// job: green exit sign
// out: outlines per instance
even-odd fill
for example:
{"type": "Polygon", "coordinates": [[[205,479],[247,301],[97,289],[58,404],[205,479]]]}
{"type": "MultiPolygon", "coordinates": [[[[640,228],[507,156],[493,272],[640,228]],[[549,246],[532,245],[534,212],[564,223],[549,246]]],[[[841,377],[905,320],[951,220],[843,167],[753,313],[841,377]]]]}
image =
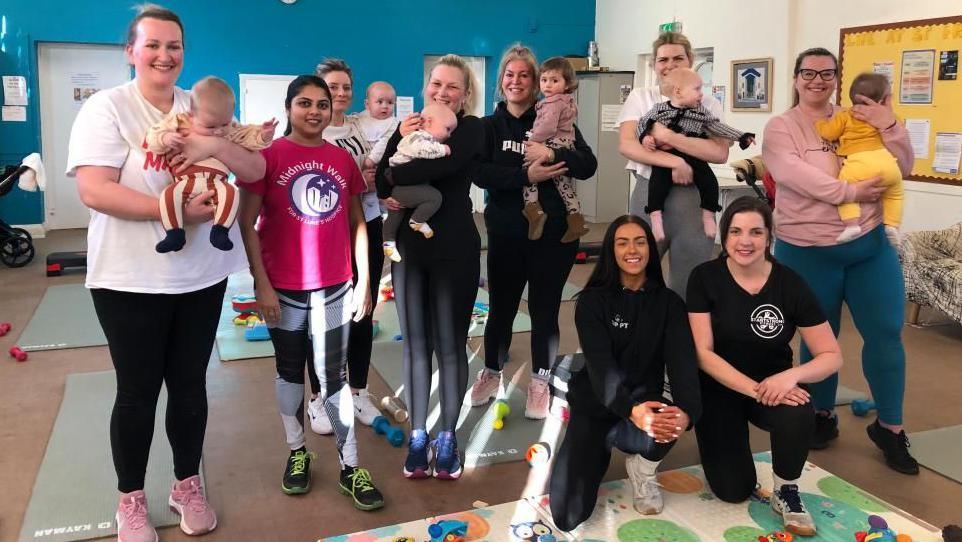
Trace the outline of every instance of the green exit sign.
{"type": "Polygon", "coordinates": [[[659,33],[670,32],[682,32],[682,23],[679,21],[670,22],[659,24],[659,33]]]}

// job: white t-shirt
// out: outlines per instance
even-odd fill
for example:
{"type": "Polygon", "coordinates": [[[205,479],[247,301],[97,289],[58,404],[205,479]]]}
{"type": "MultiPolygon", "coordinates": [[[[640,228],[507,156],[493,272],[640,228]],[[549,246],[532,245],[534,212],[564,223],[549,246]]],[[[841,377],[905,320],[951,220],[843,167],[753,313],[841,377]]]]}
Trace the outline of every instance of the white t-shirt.
{"type": "MultiPolygon", "coordinates": [[[[340,126],[329,125],[323,132],[323,138],[327,141],[347,150],[355,160],[359,168],[363,170],[363,162],[370,152],[370,146],[361,130],[360,125],[355,115],[349,115],[345,117],[345,122],[340,126]]],[[[361,202],[365,221],[370,221],[381,215],[380,204],[375,190],[361,194],[361,202]]]]}
{"type": "MultiPolygon", "coordinates": [[[[664,102],[669,99],[661,94],[659,87],[635,88],[629,95],[622,107],[616,121],[618,126],[627,121],[637,121],[658,103],[664,102]]],[[[720,103],[711,95],[704,95],[701,104],[720,120],[723,120],[723,109],[720,103]]],[[[626,169],[634,171],[641,177],[646,179],[650,178],[652,166],[628,160],[626,169]]]]}
{"type": "MultiPolygon", "coordinates": [[[[212,222],[186,227],[187,242],[183,250],[163,254],[156,252],[155,245],[167,235],[160,221],[123,219],[92,210],[89,224],[86,286],[132,292],[176,294],[199,290],[217,284],[229,274],[248,267],[243,245],[236,223],[229,231],[234,246],[231,251],[222,251],[212,246],[209,239],[212,222]]],[[[78,166],[104,166],[120,169],[119,184],[158,199],[164,188],[174,181],[164,158],[146,150],[146,135],[150,127],[163,119],[166,113],[157,109],[142,96],[134,80],[128,83],[93,94],[78,113],[71,132],[66,174],[74,177],[78,166]]],[[[189,112],[189,93],[175,87],[173,113],[189,112]]]]}
{"type": "Polygon", "coordinates": [[[395,116],[391,116],[385,119],[376,119],[370,116],[369,112],[366,110],[356,115],[357,120],[362,132],[372,148],[369,157],[376,163],[380,162],[386,149],[388,141],[396,130],[400,122],[395,116]]]}

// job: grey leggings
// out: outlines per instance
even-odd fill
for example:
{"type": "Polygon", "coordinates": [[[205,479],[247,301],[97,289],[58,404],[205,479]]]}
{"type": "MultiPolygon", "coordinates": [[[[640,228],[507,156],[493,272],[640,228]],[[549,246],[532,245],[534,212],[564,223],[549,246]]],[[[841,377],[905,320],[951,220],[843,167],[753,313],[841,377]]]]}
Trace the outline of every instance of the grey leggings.
{"type": "MultiPolygon", "coordinates": [[[[425,184],[421,185],[396,186],[392,189],[391,196],[406,207],[414,209],[409,220],[418,223],[427,222],[438,210],[442,202],[442,197],[440,192],[430,185],[425,184]]],[[[396,211],[390,210],[383,228],[383,241],[388,242],[395,242],[397,238],[397,233],[407,209],[403,209],[396,211]]]]}
{"type": "MultiPolygon", "coordinates": [[[[663,221],[666,238],[658,247],[661,255],[668,251],[669,265],[668,286],[684,299],[689,276],[694,267],[706,261],[711,257],[715,241],[705,236],[699,192],[693,185],[674,185],[669,193],[664,208],[663,221]]],[[[648,180],[635,174],[636,184],[629,201],[629,212],[651,222],[644,210],[648,200],[648,180]]]]}

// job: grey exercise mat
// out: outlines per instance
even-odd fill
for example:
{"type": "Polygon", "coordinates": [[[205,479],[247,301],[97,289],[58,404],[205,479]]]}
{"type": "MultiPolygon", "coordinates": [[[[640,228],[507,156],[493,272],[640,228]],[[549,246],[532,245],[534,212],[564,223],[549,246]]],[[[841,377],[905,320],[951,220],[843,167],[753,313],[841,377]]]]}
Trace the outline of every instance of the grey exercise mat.
{"type": "MultiPolygon", "coordinates": [[[[115,393],[115,372],[109,371],[68,375],[63,399],[38,473],[19,536],[19,542],[39,540],[58,542],[106,537],[116,534],[115,515],[118,497],[117,484],[109,442],[109,419],[115,393]]],[[[168,509],[167,499],[174,479],[171,450],[163,423],[167,400],[166,391],[162,390],[158,403],[154,434],[147,471],[145,491],[147,495],[151,521],[157,527],[178,524],[179,518],[168,509]]]]}
{"type": "Polygon", "coordinates": [[[275,356],[271,340],[257,341],[247,341],[244,337],[245,326],[237,326],[232,321],[237,314],[232,307],[232,296],[240,294],[254,294],[253,279],[248,271],[242,271],[228,276],[228,283],[216,335],[216,342],[220,357],[224,361],[243,359],[270,357],[275,356]]]}
{"type": "MultiPolygon", "coordinates": [[[[561,300],[564,301],[572,301],[582,288],[574,285],[566,281],[563,288],[561,300]]],[[[487,279],[487,252],[486,250],[481,253],[481,265],[480,269],[482,278],[486,281],[487,279]]],[[[528,299],[528,287],[526,284],[522,293],[522,297],[527,303],[528,299]]]]}
{"type": "MultiPolygon", "coordinates": [[[[525,460],[526,449],[532,444],[543,441],[548,442],[552,450],[556,450],[563,436],[564,425],[558,418],[549,415],[545,420],[529,420],[524,417],[526,393],[511,386],[502,390],[500,397],[508,401],[511,411],[501,430],[493,430],[494,411],[492,402],[483,407],[472,408],[470,404],[470,386],[484,363],[480,357],[469,351],[469,388],[461,408],[457,432],[459,447],[463,452],[465,467],[484,466],[502,462],[525,460]]],[[[404,397],[402,367],[402,342],[387,342],[373,345],[372,365],[395,393],[401,392],[399,396],[404,397]]],[[[428,427],[430,435],[435,436],[440,419],[437,363],[435,359],[432,380],[432,393],[429,403],[428,427]]]]}
{"type": "Polygon", "coordinates": [[[18,345],[25,351],[50,350],[107,345],[107,341],[97,318],[89,290],[82,284],[51,285],[45,293],[33,316],[18,339],[18,345]]]}
{"type": "MultiPolygon", "coordinates": [[[[379,302],[374,311],[374,318],[378,323],[378,333],[373,339],[374,344],[381,343],[395,342],[395,337],[401,334],[397,311],[396,303],[393,301],[379,302]]],[[[532,326],[529,314],[518,311],[512,326],[512,333],[530,332],[532,326]]],[[[483,337],[485,326],[484,321],[478,321],[472,320],[468,333],[468,337],[483,337]]],[[[488,304],[488,292],[479,288],[476,299],[478,303],[488,304]]]]}
{"type": "Polygon", "coordinates": [[[962,483],[962,463],[959,459],[959,451],[962,447],[962,425],[948,427],[908,434],[911,445],[911,453],[921,465],[955,481],[962,483]]]}
{"type": "Polygon", "coordinates": [[[854,400],[859,399],[863,400],[869,398],[867,394],[839,385],[837,389],[835,404],[836,406],[847,405],[851,404],[854,400]]]}

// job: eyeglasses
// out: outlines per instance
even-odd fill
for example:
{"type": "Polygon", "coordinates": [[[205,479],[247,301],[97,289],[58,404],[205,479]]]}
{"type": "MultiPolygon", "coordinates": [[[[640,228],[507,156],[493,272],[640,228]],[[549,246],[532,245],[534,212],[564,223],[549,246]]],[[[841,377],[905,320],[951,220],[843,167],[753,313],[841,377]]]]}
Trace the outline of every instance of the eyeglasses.
{"type": "Polygon", "coordinates": [[[798,74],[803,80],[810,81],[814,79],[817,75],[824,81],[830,81],[835,79],[837,74],[837,69],[828,69],[819,71],[811,69],[799,69],[798,74]]]}

